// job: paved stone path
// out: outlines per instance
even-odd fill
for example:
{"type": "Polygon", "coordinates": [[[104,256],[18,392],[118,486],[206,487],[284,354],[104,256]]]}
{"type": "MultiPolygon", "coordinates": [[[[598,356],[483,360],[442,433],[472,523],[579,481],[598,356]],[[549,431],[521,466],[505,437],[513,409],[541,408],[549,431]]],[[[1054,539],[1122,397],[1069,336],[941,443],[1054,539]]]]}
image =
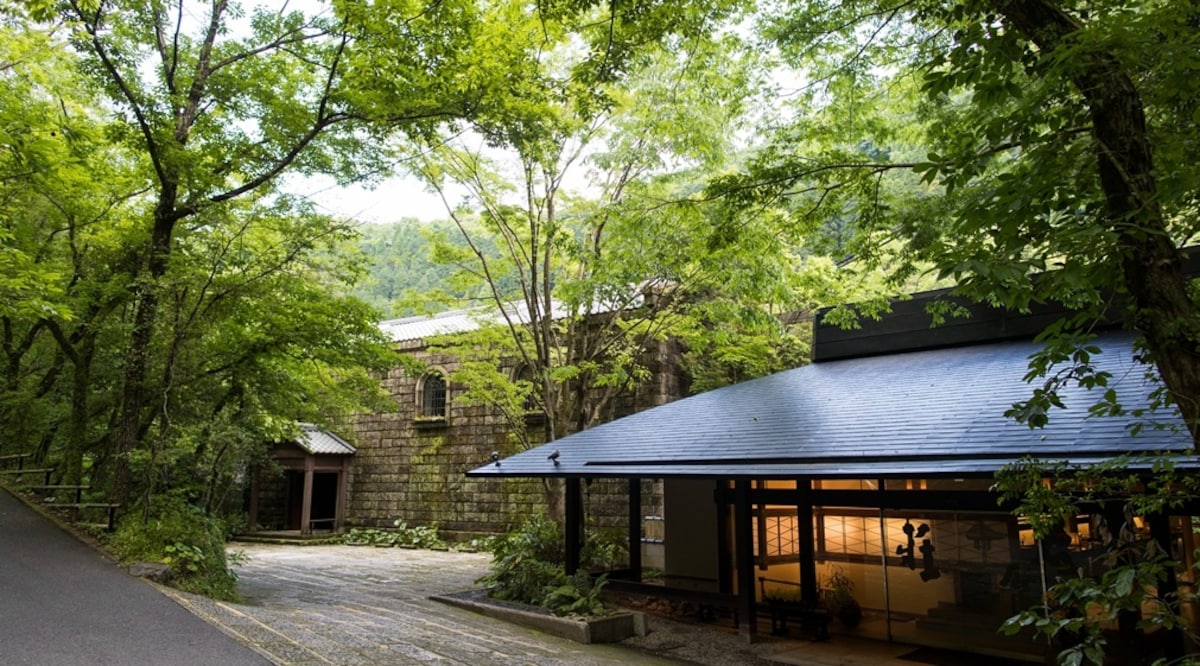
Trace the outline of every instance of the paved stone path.
{"type": "Polygon", "coordinates": [[[567,664],[598,666],[622,664],[666,665],[680,662],[642,654],[630,647],[577,644],[429,600],[431,595],[472,589],[474,580],[486,572],[490,555],[346,546],[285,546],[235,543],[230,551],[243,551],[246,562],[236,567],[245,604],[226,603],[167,589],[185,607],[252,646],[275,663],[289,666],[405,664],[528,666],[567,664]]]}

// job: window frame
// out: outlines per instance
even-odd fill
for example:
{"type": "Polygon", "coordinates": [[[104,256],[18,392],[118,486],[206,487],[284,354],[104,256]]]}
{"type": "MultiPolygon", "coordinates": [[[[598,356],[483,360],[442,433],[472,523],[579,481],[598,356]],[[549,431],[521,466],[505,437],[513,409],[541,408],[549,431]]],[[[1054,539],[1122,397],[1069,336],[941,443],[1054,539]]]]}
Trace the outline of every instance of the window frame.
{"type": "Polygon", "coordinates": [[[419,422],[440,424],[449,422],[450,404],[450,386],[445,373],[441,369],[430,371],[424,374],[417,383],[415,394],[416,415],[415,420],[419,422]],[[431,396],[426,394],[432,389],[431,380],[435,380],[441,384],[441,411],[436,410],[438,395],[431,396]]]}

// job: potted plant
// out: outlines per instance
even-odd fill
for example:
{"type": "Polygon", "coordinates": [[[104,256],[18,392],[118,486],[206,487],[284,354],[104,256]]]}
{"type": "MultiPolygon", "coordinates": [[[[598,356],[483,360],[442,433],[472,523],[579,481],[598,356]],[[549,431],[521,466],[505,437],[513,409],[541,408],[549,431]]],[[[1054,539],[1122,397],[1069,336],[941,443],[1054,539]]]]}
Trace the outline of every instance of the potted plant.
{"type": "Polygon", "coordinates": [[[844,627],[852,629],[858,626],[862,619],[862,608],[852,595],[853,589],[853,582],[840,567],[833,566],[829,575],[824,581],[824,604],[831,616],[836,616],[844,627]]]}

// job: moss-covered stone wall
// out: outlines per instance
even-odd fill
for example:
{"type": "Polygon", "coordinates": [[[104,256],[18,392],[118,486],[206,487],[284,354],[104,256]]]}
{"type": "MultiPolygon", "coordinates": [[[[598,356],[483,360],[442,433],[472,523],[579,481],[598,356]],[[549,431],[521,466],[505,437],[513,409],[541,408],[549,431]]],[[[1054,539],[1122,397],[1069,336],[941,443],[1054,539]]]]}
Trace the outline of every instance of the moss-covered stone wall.
{"type": "MultiPolygon", "coordinates": [[[[489,462],[491,451],[512,452],[505,418],[483,406],[466,406],[455,400],[456,386],[449,385],[449,416],[443,420],[430,420],[419,417],[417,393],[420,378],[396,367],[381,382],[394,401],[395,411],[358,416],[351,425],[356,450],[349,482],[348,526],[391,527],[397,519],[411,525],[435,525],[447,540],[466,540],[477,536],[500,533],[532,512],[545,510],[548,499],[542,481],[534,479],[468,479],[464,473],[489,462]]],[[[672,346],[666,345],[650,354],[655,377],[618,406],[618,413],[626,414],[673,400],[681,395],[684,382],[679,375],[672,346]]],[[[627,482],[598,479],[585,489],[585,510],[591,525],[621,527],[628,523],[627,482]]],[[[455,368],[453,356],[429,352],[422,343],[410,342],[400,349],[427,367],[449,372],[455,368]]],[[[654,495],[659,484],[647,483],[643,490],[643,507],[659,507],[662,501],[654,495]]]]}

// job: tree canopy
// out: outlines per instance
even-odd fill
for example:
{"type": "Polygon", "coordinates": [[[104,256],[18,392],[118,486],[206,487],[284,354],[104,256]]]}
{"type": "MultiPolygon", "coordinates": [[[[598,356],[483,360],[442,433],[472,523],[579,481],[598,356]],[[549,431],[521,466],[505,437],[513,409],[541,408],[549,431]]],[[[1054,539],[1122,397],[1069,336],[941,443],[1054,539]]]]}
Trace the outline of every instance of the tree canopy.
{"type": "MultiPolygon", "coordinates": [[[[1186,3],[1061,2],[1015,0],[999,2],[897,2],[813,3],[773,7],[762,14],[763,34],[806,79],[806,87],[795,103],[793,121],[782,126],[742,173],[714,181],[712,194],[750,202],[768,201],[802,212],[815,232],[828,219],[849,219],[849,251],[861,259],[878,262],[880,248],[900,248],[897,277],[929,265],[971,299],[1019,310],[1036,301],[1057,300],[1083,313],[1055,331],[1083,334],[1116,299],[1139,332],[1174,402],[1191,425],[1197,423],[1197,316],[1179,249],[1193,242],[1197,194],[1196,151],[1196,9],[1186,3]]],[[[1045,413],[1044,404],[1027,413],[1045,413]]]]}

